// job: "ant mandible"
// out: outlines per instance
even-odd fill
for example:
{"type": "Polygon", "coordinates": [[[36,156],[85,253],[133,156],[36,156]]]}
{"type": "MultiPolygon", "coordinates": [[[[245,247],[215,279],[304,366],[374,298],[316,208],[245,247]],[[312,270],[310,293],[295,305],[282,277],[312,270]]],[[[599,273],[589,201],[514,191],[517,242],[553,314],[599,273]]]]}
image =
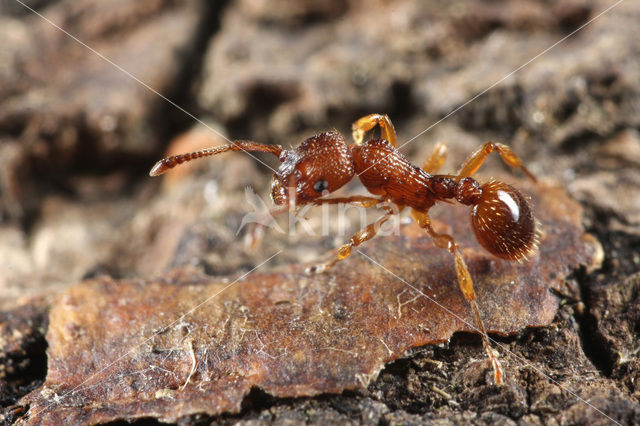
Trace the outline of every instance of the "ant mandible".
{"type": "Polygon", "coordinates": [[[277,156],[281,163],[273,177],[270,194],[275,204],[282,207],[275,212],[286,211],[285,206],[293,201],[299,206],[346,203],[354,204],[367,208],[390,202],[398,206],[397,210],[388,209],[384,215],[352,236],[347,244],[340,247],[334,259],[314,268],[316,272],[322,272],[350,255],[353,248],[374,237],[383,223],[406,207],[410,207],[414,219],[426,232],[438,247],[446,249],[454,256],[456,274],[461,291],[471,307],[486,351],[492,364],[496,384],[502,383],[503,370],[491,346],[476,302],[472,279],[457,243],[451,235],[437,232],[432,228],[429,211],[437,202],[453,200],[471,207],[471,224],[477,240],[488,252],[502,259],[522,261],[535,252],[537,247],[536,221],[526,200],[516,188],[495,179],[481,185],[472,176],[492,152],[497,152],[508,166],[522,170],[535,183],[535,178],[523,164],[519,157],[506,145],[487,142],[469,156],[456,174],[435,174],[443,164],[446,154],[446,145],[438,144],[421,168],[414,166],[397,149],[395,129],[387,115],[373,114],[361,118],[352,124],[354,144],[347,145],[345,138],[338,132],[324,132],[307,139],[294,149],[286,150],[278,145],[269,145],[248,141],[236,141],[230,144],[169,157],[157,162],[150,172],[150,176],[157,176],[184,162],[229,151],[251,151],[266,152],[277,156]],[[378,197],[356,196],[333,198],[319,198],[340,188],[353,179],[356,174],[369,192],[378,197]],[[364,141],[364,134],[378,125],[381,130],[381,138],[364,141]]]}

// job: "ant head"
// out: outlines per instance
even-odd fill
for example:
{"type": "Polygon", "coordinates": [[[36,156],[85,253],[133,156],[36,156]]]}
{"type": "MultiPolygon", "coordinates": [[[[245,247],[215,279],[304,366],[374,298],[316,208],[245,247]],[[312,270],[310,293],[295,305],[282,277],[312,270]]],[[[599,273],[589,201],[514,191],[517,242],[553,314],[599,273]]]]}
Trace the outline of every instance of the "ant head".
{"type": "Polygon", "coordinates": [[[497,181],[491,181],[481,186],[473,178],[465,178],[460,181],[456,188],[456,197],[461,203],[473,205],[471,216],[472,227],[478,241],[486,250],[498,257],[509,260],[520,260],[535,252],[537,244],[536,224],[530,206],[522,194],[510,185],[497,181]]]}
{"type": "Polygon", "coordinates": [[[343,136],[336,132],[326,132],[313,136],[294,149],[283,151],[280,155],[281,165],[273,177],[271,188],[271,197],[276,205],[283,205],[288,202],[290,193],[295,193],[295,202],[302,205],[323,195],[337,190],[353,178],[355,170],[351,153],[343,136]]]}

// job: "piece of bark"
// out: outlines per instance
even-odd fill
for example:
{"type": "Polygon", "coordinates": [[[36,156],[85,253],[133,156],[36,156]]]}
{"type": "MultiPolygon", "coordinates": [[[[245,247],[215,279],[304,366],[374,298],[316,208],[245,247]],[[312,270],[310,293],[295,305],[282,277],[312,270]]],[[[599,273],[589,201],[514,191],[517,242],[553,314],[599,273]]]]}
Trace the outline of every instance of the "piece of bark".
{"type": "MultiPolygon", "coordinates": [[[[270,271],[257,271],[245,277],[214,278],[189,269],[178,269],[156,279],[115,281],[104,277],[83,282],[62,293],[52,308],[47,338],[49,345],[49,369],[45,385],[20,401],[29,407],[25,424],[43,424],[59,422],[90,423],[149,417],[171,422],[196,413],[213,415],[240,410],[244,398],[254,386],[278,397],[299,397],[366,387],[388,362],[403,356],[410,348],[448,340],[455,331],[474,331],[473,316],[458,287],[450,254],[436,248],[417,225],[403,226],[400,234],[376,239],[323,275],[306,275],[304,265],[293,265],[270,271]]],[[[440,228],[449,226],[459,240],[473,276],[486,327],[492,332],[503,335],[517,332],[525,327],[547,325],[555,315],[558,300],[548,289],[560,286],[564,278],[579,265],[594,267],[603,256],[596,240],[581,230],[581,208],[558,188],[543,185],[537,188],[527,185],[542,232],[539,254],[522,263],[497,260],[477,246],[469,229],[467,209],[450,207],[442,211],[448,221],[437,223],[440,228]]]]}
{"type": "Polygon", "coordinates": [[[45,334],[47,329],[48,313],[48,307],[51,301],[44,298],[25,298],[16,304],[12,310],[0,311],[0,424],[11,423],[19,413],[24,412],[24,407],[15,406],[18,399],[33,390],[41,387],[46,371],[46,347],[45,334]]]}

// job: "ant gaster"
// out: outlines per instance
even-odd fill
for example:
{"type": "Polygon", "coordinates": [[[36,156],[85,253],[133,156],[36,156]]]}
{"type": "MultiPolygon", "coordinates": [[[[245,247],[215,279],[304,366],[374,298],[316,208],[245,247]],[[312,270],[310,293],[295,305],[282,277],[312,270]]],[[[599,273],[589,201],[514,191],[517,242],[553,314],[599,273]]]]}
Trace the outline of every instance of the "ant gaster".
{"type": "Polygon", "coordinates": [[[435,174],[442,165],[446,154],[446,146],[439,143],[421,168],[414,166],[397,149],[395,129],[387,115],[371,114],[353,122],[353,144],[347,145],[345,138],[338,132],[324,132],[307,139],[294,149],[286,150],[278,145],[269,145],[246,141],[236,141],[231,144],[169,157],[157,162],[149,174],[155,177],[184,162],[229,151],[256,151],[270,153],[278,157],[281,163],[272,180],[271,196],[275,204],[282,207],[274,212],[286,212],[286,205],[295,202],[298,206],[309,204],[313,205],[347,203],[370,207],[386,203],[395,203],[397,210],[388,209],[384,215],[352,236],[349,242],[339,248],[335,259],[313,268],[317,272],[321,272],[349,256],[353,248],[374,237],[384,222],[406,207],[411,208],[413,218],[427,233],[438,247],[447,249],[454,257],[458,282],[463,295],[470,304],[486,351],[491,361],[496,384],[502,383],[503,370],[491,346],[476,302],[472,279],[457,243],[450,234],[436,232],[432,227],[428,210],[438,202],[453,200],[471,207],[471,224],[477,240],[488,252],[502,259],[522,261],[535,252],[537,247],[536,224],[531,209],[523,195],[512,186],[494,179],[480,185],[472,176],[480,167],[488,155],[495,151],[509,167],[521,169],[532,180],[537,181],[508,146],[490,142],[486,143],[468,157],[457,174],[435,174]],[[320,198],[340,188],[357,176],[369,192],[377,197],[360,196],[320,198]],[[364,134],[377,125],[381,128],[381,138],[364,141],[364,134]]]}

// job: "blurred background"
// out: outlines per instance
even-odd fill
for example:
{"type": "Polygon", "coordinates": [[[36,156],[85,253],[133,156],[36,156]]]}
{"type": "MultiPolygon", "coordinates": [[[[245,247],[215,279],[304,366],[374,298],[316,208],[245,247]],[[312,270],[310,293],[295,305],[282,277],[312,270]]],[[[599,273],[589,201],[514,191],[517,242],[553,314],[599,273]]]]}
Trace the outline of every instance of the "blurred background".
{"type": "MultiPolygon", "coordinates": [[[[0,1],[0,277],[0,305],[9,306],[22,296],[50,292],[97,273],[123,277],[156,275],[176,265],[196,264],[217,275],[253,266],[275,245],[292,243],[272,234],[255,252],[248,252],[235,232],[248,209],[243,188],[250,186],[267,200],[271,170],[243,154],[230,154],[193,165],[198,171],[179,169],[163,178],[148,178],[148,170],[160,157],[242,138],[291,147],[319,131],[334,129],[350,134],[350,123],[366,113],[388,113],[396,126],[403,152],[419,165],[438,141],[448,142],[451,151],[445,169],[453,171],[469,152],[487,139],[509,143],[539,177],[556,181],[587,206],[590,227],[625,232],[637,244],[640,198],[629,195],[638,191],[640,155],[640,46],[636,41],[640,11],[638,2],[624,1],[597,18],[613,1],[386,1],[330,0],[297,2],[252,0],[214,2],[169,0],[113,1],[0,1]],[[553,46],[592,19],[588,26],[553,46]]],[[[331,249],[336,241],[321,238],[279,260],[286,263],[331,249]]],[[[483,173],[504,169],[498,160],[490,159],[483,173]]],[[[275,168],[275,158],[259,157],[275,168]]]]}
{"type": "MultiPolygon", "coordinates": [[[[510,144],[536,175],[553,180],[589,206],[593,226],[611,225],[637,236],[640,198],[627,196],[638,188],[640,156],[640,47],[636,41],[640,11],[638,2],[624,1],[596,19],[613,1],[389,1],[329,0],[296,2],[256,0],[210,2],[170,0],[113,1],[79,0],[0,1],[0,269],[0,305],[9,306],[22,296],[54,291],[81,279],[103,273],[118,277],[157,275],[171,267],[194,263],[217,275],[256,265],[274,245],[292,243],[272,234],[255,252],[248,252],[235,232],[248,209],[243,190],[248,185],[267,200],[271,170],[243,154],[230,154],[193,165],[198,171],[177,169],[162,179],[146,175],[154,162],[169,153],[179,153],[240,138],[291,147],[317,132],[336,129],[350,135],[350,122],[370,112],[387,113],[394,122],[405,154],[420,165],[436,141],[448,142],[451,151],[445,169],[453,172],[469,152],[488,139],[510,144]],[[593,19],[589,25],[549,50],[552,45],[593,19]]],[[[336,244],[332,238],[321,238],[279,260],[289,262],[326,251],[336,244]]],[[[493,158],[482,172],[487,175],[504,167],[493,158]]],[[[268,165],[278,166],[274,158],[260,156],[268,165]]]]}
{"type": "MultiPolygon", "coordinates": [[[[266,202],[272,170],[244,154],[234,153],[176,169],[162,178],[149,178],[148,171],[159,158],[241,138],[291,147],[320,131],[335,129],[350,137],[350,124],[360,116],[375,112],[388,114],[394,122],[403,152],[419,165],[439,140],[451,148],[443,172],[454,171],[467,155],[487,139],[510,144],[535,175],[564,187],[585,209],[585,227],[603,243],[606,264],[574,289],[591,313],[583,330],[598,330],[598,343],[612,349],[589,357],[609,376],[621,375],[616,379],[637,402],[637,360],[623,368],[613,362],[638,345],[640,290],[640,243],[640,3],[632,0],[457,1],[369,0],[254,0],[220,1],[172,0],[0,0],[0,310],[43,299],[82,279],[105,274],[118,278],[157,276],[174,267],[192,265],[217,276],[250,270],[278,249],[285,248],[274,264],[313,260],[345,240],[345,236],[290,237],[269,231],[255,250],[248,250],[237,230],[249,210],[244,189],[251,186],[266,202]],[[625,321],[632,333],[613,344],[599,321],[615,310],[632,314],[625,321]],[[612,289],[626,289],[618,299],[602,296],[612,289]]],[[[492,157],[478,175],[507,172],[499,160],[492,157]]],[[[277,159],[261,155],[259,159],[276,168],[277,159]]],[[[356,180],[345,192],[363,192],[356,180]]]]}

